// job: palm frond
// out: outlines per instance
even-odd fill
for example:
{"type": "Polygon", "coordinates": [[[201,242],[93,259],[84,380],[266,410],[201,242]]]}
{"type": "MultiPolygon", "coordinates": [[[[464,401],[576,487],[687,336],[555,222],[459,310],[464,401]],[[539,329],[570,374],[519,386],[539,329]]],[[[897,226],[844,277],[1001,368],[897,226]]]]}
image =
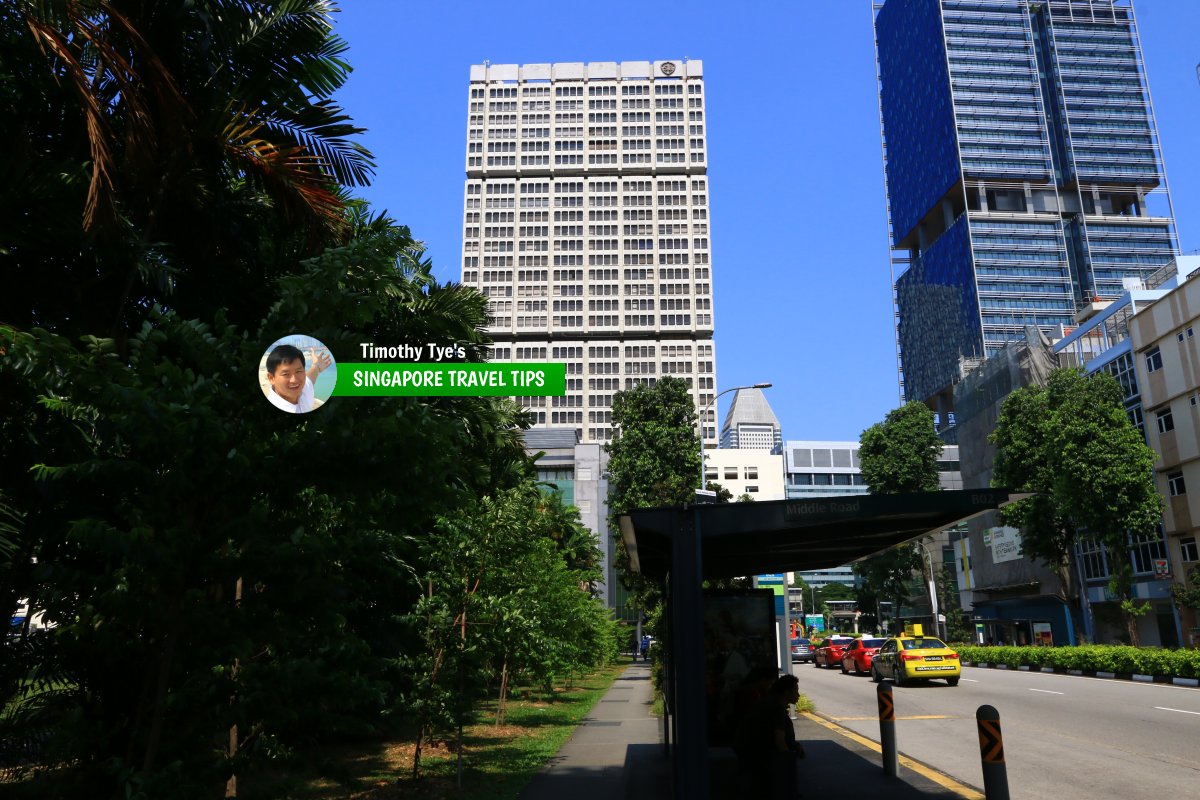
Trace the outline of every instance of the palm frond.
{"type": "Polygon", "coordinates": [[[64,67],[61,71],[79,100],[85,123],[92,171],[84,212],[83,227],[90,230],[97,221],[97,215],[103,205],[111,214],[113,197],[111,132],[99,100],[91,90],[91,78],[61,32],[48,23],[28,16],[26,22],[41,51],[60,60],[64,67]]]}
{"type": "Polygon", "coordinates": [[[331,100],[323,100],[296,108],[281,108],[278,113],[264,120],[264,126],[278,136],[305,148],[323,159],[334,178],[346,186],[366,186],[374,172],[373,155],[362,145],[346,138],[365,132],[365,128],[350,124],[351,117],[331,100]]]}
{"type": "Polygon", "coordinates": [[[223,134],[224,145],[227,157],[241,171],[255,180],[278,201],[284,203],[285,209],[291,206],[302,208],[329,228],[336,229],[346,225],[341,198],[325,169],[323,160],[298,146],[281,147],[278,143],[262,138],[263,125],[255,120],[253,113],[234,113],[223,134]]]}

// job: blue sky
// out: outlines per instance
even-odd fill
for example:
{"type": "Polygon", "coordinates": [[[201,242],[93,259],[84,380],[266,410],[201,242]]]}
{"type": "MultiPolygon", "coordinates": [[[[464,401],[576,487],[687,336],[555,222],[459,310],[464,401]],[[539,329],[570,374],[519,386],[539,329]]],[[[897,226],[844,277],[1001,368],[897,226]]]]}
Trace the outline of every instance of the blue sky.
{"type": "MultiPolygon", "coordinates": [[[[355,71],[338,97],[355,121],[369,130],[362,140],[378,159],[375,180],[360,194],[404,224],[426,243],[440,280],[461,278],[462,208],[469,66],[474,64],[703,59],[705,72],[718,389],[763,381],[775,384],[766,392],[788,439],[853,439],[899,404],[870,6],[869,0],[836,0],[824,3],[762,3],[694,2],[686,4],[343,0],[335,29],[350,45],[348,58],[355,71]]],[[[1195,68],[1200,57],[1200,3],[1196,0],[1136,0],[1137,15],[1183,251],[1200,250],[1200,89],[1195,68]]],[[[732,393],[720,399],[723,413],[732,393]]]]}

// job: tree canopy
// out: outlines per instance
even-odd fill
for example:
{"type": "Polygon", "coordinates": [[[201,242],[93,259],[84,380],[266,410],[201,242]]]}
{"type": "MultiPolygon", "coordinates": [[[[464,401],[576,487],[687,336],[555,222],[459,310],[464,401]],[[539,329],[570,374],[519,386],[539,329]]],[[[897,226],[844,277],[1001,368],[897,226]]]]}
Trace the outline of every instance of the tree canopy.
{"type": "Polygon", "coordinates": [[[27,742],[43,770],[27,786],[29,797],[212,797],[226,779],[303,760],[336,737],[374,735],[406,720],[430,729],[469,712],[445,693],[462,674],[494,687],[501,673],[545,681],[612,656],[612,622],[586,588],[598,580],[598,551],[573,510],[540,490],[521,435],[529,420],[511,400],[472,397],[343,399],[306,415],[283,415],[257,395],[259,361],[270,342],[299,330],[348,355],[361,341],[462,346],[469,362],[488,358],[487,299],[474,289],[439,282],[412,232],[350,196],[373,170],[357,129],[331,98],[351,70],[325,0],[159,3],[17,1],[0,5],[0,95],[6,100],[0,252],[6,271],[0,318],[0,598],[12,613],[23,599],[53,627],[6,644],[0,664],[0,741],[27,742]],[[429,669],[439,655],[452,671],[429,669]]]}
{"type": "MultiPolygon", "coordinates": [[[[605,446],[609,456],[609,523],[616,546],[616,568],[623,585],[631,591],[637,613],[646,615],[653,635],[663,640],[661,588],[631,572],[628,555],[616,524],[617,517],[633,509],[687,504],[693,502],[701,464],[700,441],[697,435],[697,415],[687,383],[682,378],[663,376],[653,386],[645,384],[615,394],[613,401],[614,439],[605,446]]],[[[656,683],[662,674],[656,671],[656,683]]]]}
{"type": "Polygon", "coordinates": [[[943,449],[943,444],[936,434],[932,412],[922,403],[911,401],[905,405],[888,413],[883,421],[868,428],[861,434],[859,450],[862,476],[872,494],[889,494],[936,491],[940,489],[937,463],[943,449]]]}
{"type": "Polygon", "coordinates": [[[992,484],[1038,495],[1006,508],[1005,520],[1022,528],[1022,552],[1057,571],[1070,601],[1078,604],[1079,590],[1072,567],[1073,548],[1084,537],[1092,538],[1104,546],[1110,569],[1110,587],[1123,609],[1131,642],[1137,644],[1136,618],[1147,608],[1131,602],[1132,568],[1127,554],[1131,535],[1151,535],[1160,521],[1163,504],[1154,484],[1153,467],[1155,455],[1124,409],[1121,388],[1114,378],[1102,371],[1088,377],[1077,369],[1053,370],[1045,387],[1024,387],[1012,393],[1003,403],[1000,417],[991,438],[997,449],[992,484]]]}
{"type": "Polygon", "coordinates": [[[653,386],[643,385],[615,394],[613,401],[613,421],[616,432],[614,440],[606,446],[609,453],[609,507],[612,518],[633,509],[693,503],[700,466],[700,442],[696,434],[697,415],[687,383],[682,378],[663,376],[653,386]]]}
{"type": "MultiPolygon", "coordinates": [[[[912,401],[888,413],[883,421],[865,430],[860,437],[860,471],[872,494],[891,494],[940,490],[937,462],[944,447],[936,433],[932,412],[922,403],[912,401]]],[[[855,573],[864,579],[858,598],[871,615],[879,601],[891,601],[898,629],[901,607],[910,597],[913,574],[923,568],[919,545],[908,544],[898,546],[854,565],[855,573]]]]}
{"type": "Polygon", "coordinates": [[[224,308],[233,323],[248,327],[261,319],[262,288],[326,246],[345,242],[350,232],[344,210],[347,188],[367,185],[374,160],[357,136],[361,132],[332,98],[350,73],[345,43],[333,33],[334,4],[328,0],[163,3],[49,2],[17,0],[0,5],[0,84],[8,111],[0,125],[5,192],[0,193],[0,234],[6,270],[6,291],[0,294],[0,320],[23,329],[35,325],[73,336],[88,334],[116,337],[119,343],[140,328],[143,311],[157,303],[193,319],[224,308]]]}

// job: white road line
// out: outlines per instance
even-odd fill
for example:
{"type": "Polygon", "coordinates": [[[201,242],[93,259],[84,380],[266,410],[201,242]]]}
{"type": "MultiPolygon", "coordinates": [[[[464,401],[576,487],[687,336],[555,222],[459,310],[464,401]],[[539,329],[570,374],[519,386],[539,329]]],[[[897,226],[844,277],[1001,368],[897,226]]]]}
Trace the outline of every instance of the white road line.
{"type": "Polygon", "coordinates": [[[1029,691],[1042,693],[1046,693],[1058,695],[1062,695],[1065,693],[1061,692],[1048,690],[1034,689],[1030,688],[1029,691]]]}
{"type": "Polygon", "coordinates": [[[962,681],[967,682],[979,682],[978,680],[974,679],[965,678],[961,678],[962,681]]]}
{"type": "Polygon", "coordinates": [[[1153,707],[1158,710],[1163,710],[1195,715],[1200,715],[1200,712],[1164,707],[1153,707]]]}

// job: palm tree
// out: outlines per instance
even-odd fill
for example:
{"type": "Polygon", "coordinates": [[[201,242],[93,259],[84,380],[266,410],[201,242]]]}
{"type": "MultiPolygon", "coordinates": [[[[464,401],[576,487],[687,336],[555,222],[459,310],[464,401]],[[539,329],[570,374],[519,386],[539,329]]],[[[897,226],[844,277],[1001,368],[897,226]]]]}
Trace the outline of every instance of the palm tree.
{"type": "Polygon", "coordinates": [[[0,320],[21,326],[37,325],[78,333],[125,333],[140,324],[142,312],[155,303],[203,318],[226,306],[236,322],[260,317],[264,292],[271,279],[348,235],[342,187],[366,185],[373,167],[369,152],[351,138],[361,132],[331,98],[349,74],[345,43],[331,32],[335,5],[327,0],[199,0],[189,3],[116,3],[98,0],[53,3],[19,0],[0,9],[0,83],[12,110],[0,132],[7,163],[0,174],[10,189],[0,203],[0,241],[12,243],[6,251],[11,291],[0,302],[0,320]]]}

